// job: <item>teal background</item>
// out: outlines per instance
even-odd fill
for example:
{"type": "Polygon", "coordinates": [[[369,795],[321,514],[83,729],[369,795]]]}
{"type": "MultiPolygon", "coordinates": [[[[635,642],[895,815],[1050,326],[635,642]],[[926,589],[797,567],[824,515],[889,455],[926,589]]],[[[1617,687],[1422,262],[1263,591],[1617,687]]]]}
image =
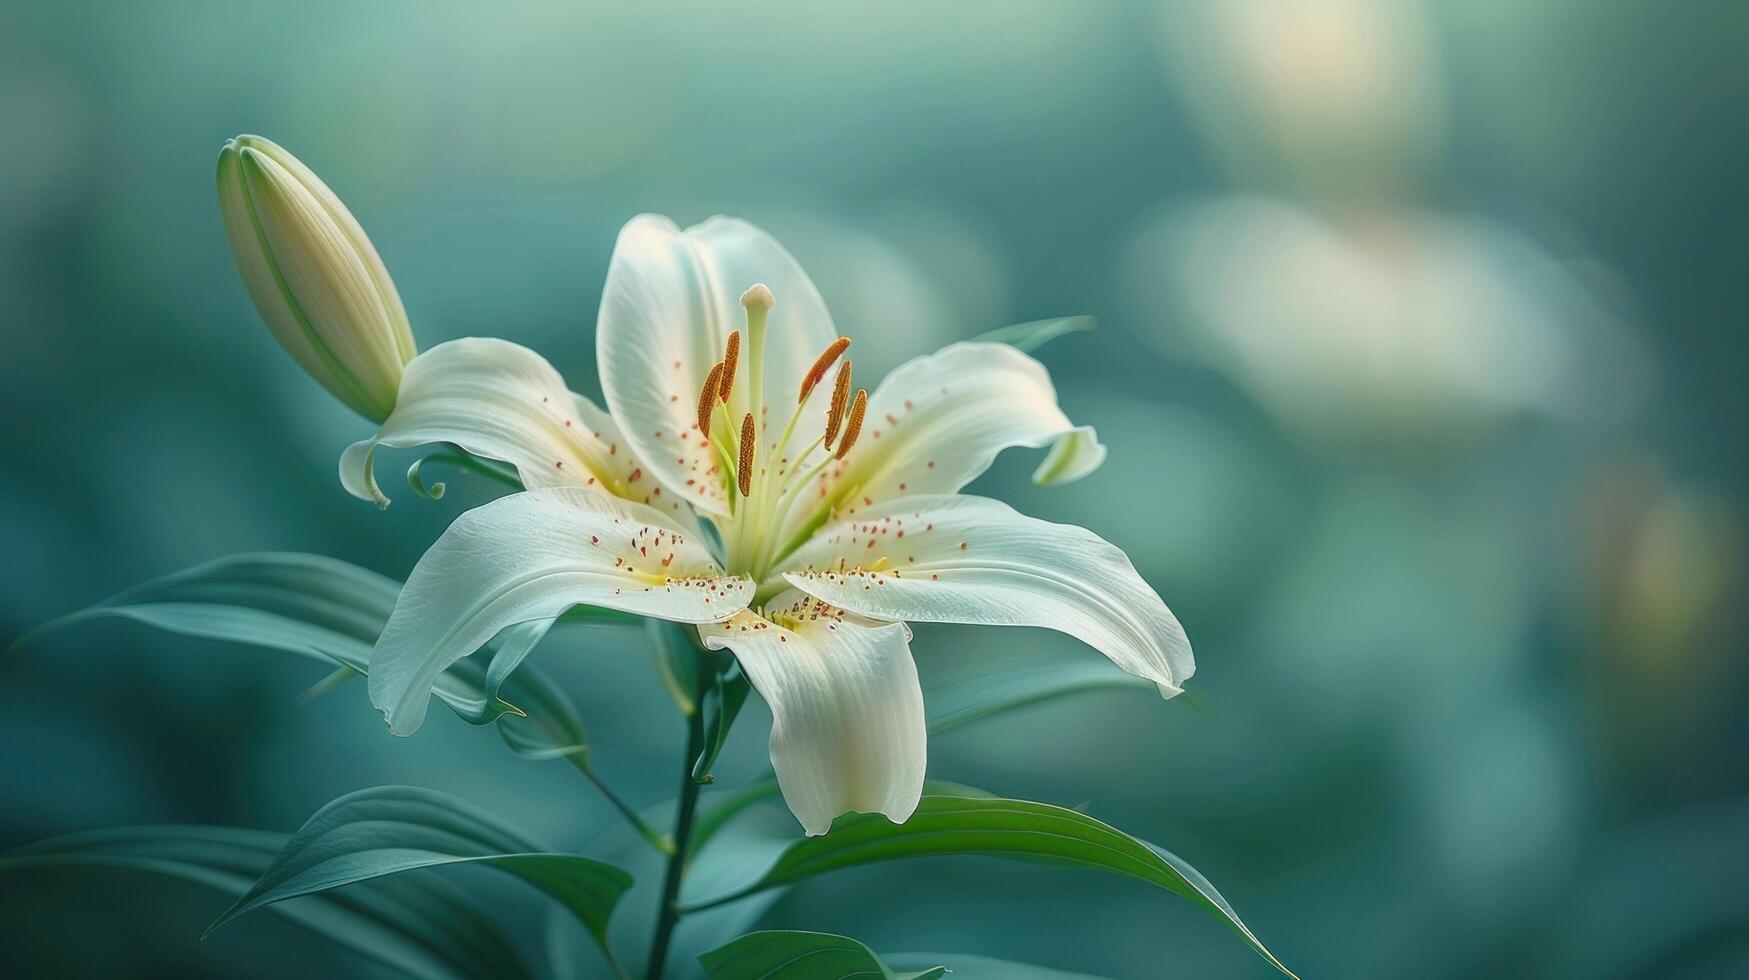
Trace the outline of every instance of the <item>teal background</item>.
{"type": "MultiPolygon", "coordinates": [[[[870,378],[911,355],[1015,321],[1090,312],[1101,327],[1043,348],[1070,416],[1098,427],[1112,458],[1087,481],[1044,492],[1025,482],[1034,460],[1012,453],[975,487],[1038,516],[1088,525],[1124,548],[1186,624],[1197,650],[1196,704],[1111,692],[1060,701],[933,740],[930,774],[1011,795],[1075,806],[1180,853],[1213,879],[1263,939],[1304,976],[1738,977],[1749,971],[1749,790],[1743,705],[1744,265],[1749,238],[1746,7],[1728,3],[1327,3],[1238,8],[1109,2],[805,4],[7,3],[0,30],[0,640],[141,580],[237,550],[329,553],[399,577],[460,509],[493,491],[460,478],[436,505],[402,490],[386,513],[344,495],[334,473],[339,450],[368,431],[283,356],[255,316],[226,249],[211,182],[218,147],[238,131],[271,136],[321,173],[356,213],[394,274],[422,346],[475,334],[534,346],[594,397],[594,314],[615,232],[634,213],[742,215],[771,229],[810,269],[870,378]]],[[[184,820],[289,830],[334,795],[384,782],[457,792],[561,845],[583,845],[612,826],[612,812],[560,763],[525,763],[442,711],[413,739],[392,739],[357,684],[301,707],[293,697],[323,672],[304,660],[100,622],[42,639],[0,666],[0,847],[89,827],[184,820]]],[[[1268,967],[1189,905],[1117,878],[958,858],[850,872],[789,893],[762,922],[847,933],[878,949],[962,951],[1117,977],[1268,976],[1268,967]]],[[[226,900],[200,889],[114,873],[37,873],[0,879],[0,942],[14,975],[239,976],[375,975],[271,915],[253,915],[196,944],[226,900]]],[[[682,733],[630,631],[557,632],[537,655],[579,701],[608,778],[640,806],[667,797],[682,733]]],[[[1054,634],[919,627],[914,648],[925,679],[973,658],[1093,654],[1054,634]]],[[[768,716],[754,703],[716,771],[731,786],[762,769],[768,716]]],[[[538,943],[527,895],[471,876],[538,943]]]]}

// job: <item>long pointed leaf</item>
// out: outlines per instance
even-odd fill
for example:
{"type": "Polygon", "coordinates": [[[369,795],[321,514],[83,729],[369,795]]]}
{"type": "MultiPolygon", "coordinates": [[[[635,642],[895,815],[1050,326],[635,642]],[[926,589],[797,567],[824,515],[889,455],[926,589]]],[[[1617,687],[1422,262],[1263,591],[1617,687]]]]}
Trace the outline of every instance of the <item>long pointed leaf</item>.
{"type": "Polygon", "coordinates": [[[851,980],[935,980],[947,972],[947,967],[935,966],[912,972],[895,972],[865,945],[845,936],[823,933],[786,930],[751,932],[698,957],[707,972],[708,980],[851,980]]]}
{"type": "Polygon", "coordinates": [[[605,949],[607,924],[615,904],[631,883],[630,876],[614,866],[576,855],[552,853],[517,829],[466,802],[444,794],[412,787],[386,786],[358,791],[338,798],[319,810],[285,845],[255,885],[209,927],[209,933],[242,913],[282,900],[422,868],[478,862],[519,877],[569,909],[605,949]]]}
{"type": "Polygon", "coordinates": [[[951,962],[951,980],[1103,980],[1096,976],[982,956],[962,954],[941,955],[933,952],[887,954],[884,958],[892,968],[916,967],[924,963],[951,962]]]}
{"type": "MultiPolygon", "coordinates": [[[[176,634],[268,648],[338,664],[360,675],[367,673],[371,651],[400,591],[400,583],[368,570],[325,556],[296,553],[246,553],[221,558],[135,586],[105,601],[45,624],[20,639],[15,647],[49,631],[100,618],[125,618],[176,634]]],[[[543,674],[528,666],[516,669],[552,623],[527,623],[503,632],[486,651],[458,663],[439,678],[434,693],[465,720],[480,726],[498,720],[500,732],[514,753],[537,759],[577,755],[587,751],[582,725],[570,700],[543,674]]],[[[317,686],[324,690],[347,679],[336,671],[317,686]]],[[[564,621],[594,620],[569,614],[564,621]]]]}
{"type": "Polygon", "coordinates": [[[1225,923],[1261,956],[1285,974],[1293,975],[1260,941],[1207,879],[1179,858],[1079,812],[1046,804],[1012,799],[925,795],[914,815],[901,825],[874,814],[851,814],[838,818],[828,834],[792,842],[760,879],[737,891],[695,906],[709,907],[769,888],[787,886],[822,873],[879,862],[929,856],[971,854],[1054,863],[1113,872],[1152,884],[1189,900],[1225,923]]]}
{"type": "Polygon", "coordinates": [[[1056,657],[1014,659],[957,671],[931,681],[925,691],[929,734],[938,734],[999,714],[1044,701],[1094,690],[1132,690],[1154,692],[1155,684],[1121,670],[1103,658],[1094,656],[1056,657]]]}
{"type": "Polygon", "coordinates": [[[704,713],[703,721],[706,738],[703,752],[695,764],[693,775],[695,779],[704,779],[720,755],[732,726],[751,690],[751,685],[745,674],[732,665],[727,673],[717,672],[705,694],[701,708],[704,713]]]}
{"type": "MultiPolygon", "coordinates": [[[[275,911],[309,931],[385,965],[402,975],[440,980],[533,976],[497,923],[466,893],[433,875],[414,875],[366,882],[340,892],[312,895],[273,907],[275,911]]],[[[117,868],[160,874],[197,882],[235,897],[245,894],[285,844],[289,835],[224,827],[187,825],[116,828],[52,838],[0,854],[0,872],[36,868],[117,868]]]]}
{"type": "Polygon", "coordinates": [[[1092,316],[1080,315],[1020,323],[992,330],[975,337],[974,341],[1006,343],[1024,352],[1030,352],[1052,340],[1067,334],[1092,330],[1095,326],[1095,320],[1092,316]]]}

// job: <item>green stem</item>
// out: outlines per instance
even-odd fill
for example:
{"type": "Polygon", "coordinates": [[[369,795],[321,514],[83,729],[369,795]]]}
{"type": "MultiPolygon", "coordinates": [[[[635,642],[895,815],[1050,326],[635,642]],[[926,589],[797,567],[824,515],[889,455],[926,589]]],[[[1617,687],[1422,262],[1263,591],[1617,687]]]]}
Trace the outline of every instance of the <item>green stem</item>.
{"type": "MultiPolygon", "coordinates": [[[[700,787],[693,774],[695,765],[702,755],[705,739],[702,712],[696,708],[687,717],[688,730],[687,743],[681,773],[674,828],[671,838],[674,846],[668,858],[658,912],[657,926],[652,942],[646,973],[647,980],[660,980],[673,931],[680,917],[679,893],[688,855],[688,845],[693,828],[700,787]]],[[[695,697],[695,704],[702,703],[704,671],[700,671],[701,681],[695,697]]]]}
{"type": "Polygon", "coordinates": [[[634,809],[605,782],[582,752],[566,757],[602,795],[633,827],[644,840],[661,853],[672,856],[675,852],[673,839],[659,832],[640,817],[634,809]]]}
{"type": "Polygon", "coordinates": [[[692,914],[729,904],[750,896],[770,886],[758,882],[725,895],[693,904],[678,906],[677,914],[692,914]]]}

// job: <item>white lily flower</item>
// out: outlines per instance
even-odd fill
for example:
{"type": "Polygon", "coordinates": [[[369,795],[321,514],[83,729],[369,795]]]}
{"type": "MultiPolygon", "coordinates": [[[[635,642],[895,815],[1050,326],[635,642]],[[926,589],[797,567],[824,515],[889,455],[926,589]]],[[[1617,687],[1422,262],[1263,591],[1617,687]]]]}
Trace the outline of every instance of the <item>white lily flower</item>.
{"type": "Polygon", "coordinates": [[[769,235],[742,221],[719,217],[684,231],[663,217],[640,216],[624,227],[611,262],[598,324],[598,356],[609,413],[568,389],[557,371],[532,351],[501,340],[464,339],[429,350],[408,364],[396,407],[376,436],[352,446],[341,459],[342,481],[354,495],[386,503],[371,474],[375,447],[446,443],[516,466],[527,489],[475,509],[457,520],[416,565],[371,659],[370,694],[397,734],[419,727],[437,674],[509,625],[553,619],[573,604],[591,604],[697,626],[706,647],[731,650],[773,712],[770,754],[784,797],[809,835],[825,833],[836,815],[855,809],[905,821],[919,803],[926,760],[924,710],[905,621],[1037,626],[1072,634],[1171,697],[1194,671],[1191,650],[1178,621],[1119,550],[1084,529],[1026,518],[996,501],[958,494],[1007,446],[1052,447],[1034,480],[1059,483],[1087,474],[1105,455],[1092,430],[1069,422],[1040,363],[1006,344],[961,343],[902,365],[871,394],[853,387],[850,363],[821,297],[795,260],[769,235]]]}
{"type": "Polygon", "coordinates": [[[414,339],[398,292],[370,240],[342,202],[315,173],[279,145],[258,136],[243,135],[228,141],[220,155],[217,177],[221,213],[239,270],[260,314],[277,340],[313,378],[342,402],[373,421],[381,422],[394,407],[404,365],[417,354],[414,339]]]}

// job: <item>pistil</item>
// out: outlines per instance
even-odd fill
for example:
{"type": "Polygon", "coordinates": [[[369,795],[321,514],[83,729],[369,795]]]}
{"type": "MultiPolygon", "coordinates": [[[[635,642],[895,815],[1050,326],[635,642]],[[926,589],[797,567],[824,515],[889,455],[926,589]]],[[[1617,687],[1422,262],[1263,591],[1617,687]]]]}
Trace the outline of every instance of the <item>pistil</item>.
{"type": "Polygon", "coordinates": [[[758,283],[743,292],[741,301],[746,313],[746,395],[741,403],[731,403],[742,358],[742,331],[729,334],[720,361],[712,366],[699,393],[696,422],[701,435],[721,457],[730,513],[718,521],[729,569],[760,576],[781,553],[778,537],[788,531],[791,510],[827,469],[843,460],[860,435],[868,403],[867,391],[859,388],[852,397],[852,363],[844,356],[852,341],[842,336],[826,346],[802,377],[793,412],[776,440],[768,439],[769,410],[764,401],[764,348],[768,314],[776,302],[769,289],[758,283]],[[825,422],[825,433],[795,454],[788,454],[789,443],[812,397],[836,366],[825,422]],[[741,408],[738,426],[733,417],[741,408]]]}

